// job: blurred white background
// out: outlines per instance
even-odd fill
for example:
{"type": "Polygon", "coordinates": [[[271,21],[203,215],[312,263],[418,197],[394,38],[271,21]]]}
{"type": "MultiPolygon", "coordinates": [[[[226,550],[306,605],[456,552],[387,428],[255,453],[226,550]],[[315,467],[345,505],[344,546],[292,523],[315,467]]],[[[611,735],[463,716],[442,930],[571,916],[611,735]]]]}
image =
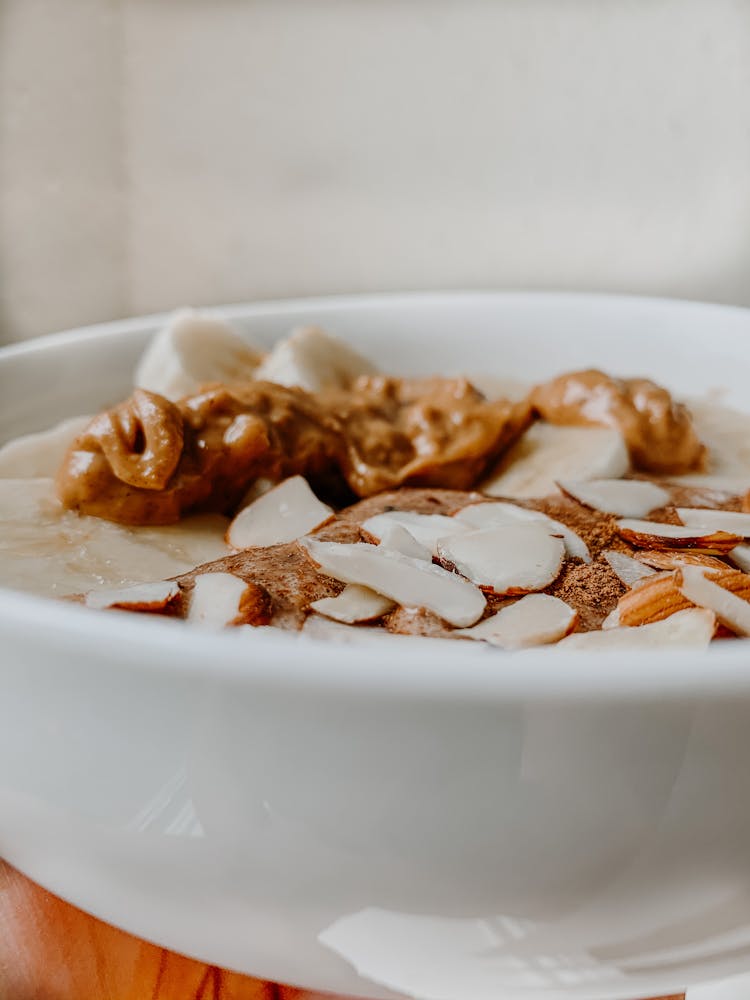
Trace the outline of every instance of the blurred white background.
{"type": "Polygon", "coordinates": [[[579,288],[669,295],[750,304],[750,2],[746,0],[0,0],[0,339],[15,339],[83,323],[165,308],[315,293],[447,287],[579,288]]]}

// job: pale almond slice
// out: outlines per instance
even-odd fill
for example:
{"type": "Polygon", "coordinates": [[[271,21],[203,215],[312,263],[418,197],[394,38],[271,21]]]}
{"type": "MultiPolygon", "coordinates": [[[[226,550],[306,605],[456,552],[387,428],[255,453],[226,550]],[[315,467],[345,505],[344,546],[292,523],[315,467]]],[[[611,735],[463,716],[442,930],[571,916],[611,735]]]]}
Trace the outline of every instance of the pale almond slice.
{"type": "Polygon", "coordinates": [[[563,492],[583,505],[599,512],[626,518],[643,518],[654,510],[666,505],[670,499],[670,493],[658,486],[648,481],[615,479],[602,479],[586,481],[566,480],[558,480],[558,486],[563,492]]]}
{"type": "Polygon", "coordinates": [[[575,628],[578,618],[577,612],[563,601],[558,598],[544,594],[529,594],[469,629],[457,630],[456,634],[468,638],[482,640],[507,649],[535,646],[557,642],[575,628]]]}
{"type": "Polygon", "coordinates": [[[725,553],[742,541],[742,536],[721,531],[713,531],[700,528],[631,519],[624,519],[617,522],[618,531],[624,539],[637,547],[656,549],[699,549],[712,553],[725,553]]]}
{"type": "Polygon", "coordinates": [[[394,602],[388,598],[367,587],[356,584],[348,584],[338,596],[315,601],[309,606],[316,612],[334,620],[349,624],[372,621],[381,617],[394,608],[394,602]]]}
{"type": "Polygon", "coordinates": [[[503,458],[499,466],[481,486],[481,492],[489,496],[522,497],[540,497],[558,493],[556,480],[560,478],[579,480],[620,477],[630,470],[629,456],[624,440],[618,431],[609,428],[558,426],[537,420],[503,458]]]}
{"type": "Polygon", "coordinates": [[[452,517],[435,514],[422,514],[410,511],[388,511],[374,516],[366,520],[361,526],[366,533],[379,541],[383,540],[384,533],[389,531],[392,525],[396,524],[406,529],[420,545],[427,548],[432,555],[437,555],[437,540],[450,535],[469,532],[469,527],[452,517]]]}
{"type": "MultiPolygon", "coordinates": [[[[393,634],[383,627],[351,624],[336,621],[314,612],[306,618],[300,633],[306,638],[319,639],[329,642],[343,643],[374,644],[381,642],[391,642],[401,640],[403,636],[393,634]]],[[[415,636],[411,638],[424,638],[415,636]]]]}
{"type": "Polygon", "coordinates": [[[714,634],[716,626],[716,617],[713,612],[702,608],[688,608],[660,621],[638,627],[614,627],[605,630],[574,634],[560,641],[558,648],[566,650],[602,651],[624,649],[652,649],[673,647],[694,648],[707,648],[714,634]]]}
{"type": "Polygon", "coordinates": [[[619,607],[616,606],[604,619],[601,624],[601,629],[606,630],[619,627],[620,623],[620,612],[619,607]]]}
{"type": "Polygon", "coordinates": [[[743,572],[750,573],[750,545],[742,543],[730,550],[728,554],[729,559],[743,572]]]}
{"type": "Polygon", "coordinates": [[[739,536],[746,539],[750,537],[750,513],[698,508],[676,508],[676,512],[683,524],[708,531],[722,531],[739,536]]]}
{"type": "Polygon", "coordinates": [[[333,515],[332,509],[317,498],[304,478],[298,475],[288,479],[264,493],[241,511],[230,524],[227,533],[227,544],[238,550],[256,547],[265,547],[294,541],[328,521],[333,515]]]}
{"type": "Polygon", "coordinates": [[[676,572],[676,583],[683,596],[696,605],[714,612],[720,622],[738,634],[746,636],[750,634],[750,601],[734,593],[718,582],[720,578],[719,574],[706,575],[706,571],[700,567],[691,566],[682,568],[676,572]]]}
{"type": "Polygon", "coordinates": [[[581,559],[587,563],[591,563],[591,556],[587,545],[579,535],[562,523],[539,511],[528,509],[509,502],[494,501],[470,504],[455,513],[454,518],[474,529],[483,529],[521,522],[535,522],[546,526],[550,534],[562,537],[567,554],[572,557],[581,559]]]}
{"type": "Polygon", "coordinates": [[[735,496],[743,495],[750,487],[750,475],[740,476],[713,474],[688,474],[669,477],[669,482],[675,485],[704,490],[709,494],[714,493],[717,499],[722,500],[735,496]]]}
{"type": "Polygon", "coordinates": [[[224,320],[191,310],[182,310],[174,314],[150,342],[136,369],[134,380],[135,386],[156,392],[173,401],[195,392],[204,384],[210,382],[234,382],[252,378],[261,360],[261,355],[247,343],[224,320]]]}
{"type": "Polygon", "coordinates": [[[238,624],[268,624],[267,617],[259,618],[257,612],[258,592],[262,589],[232,574],[224,572],[211,572],[196,575],[186,618],[190,623],[215,628],[238,624]]]}
{"type": "Polygon", "coordinates": [[[279,342],[259,367],[255,375],[256,379],[268,381],[287,386],[299,386],[309,391],[317,391],[327,388],[346,387],[359,375],[374,374],[378,371],[375,366],[344,342],[315,327],[302,327],[293,330],[289,337],[279,342]]]}
{"type": "Polygon", "coordinates": [[[424,607],[456,627],[473,625],[481,616],[486,605],[485,597],[479,589],[471,583],[430,562],[411,558],[385,548],[364,543],[344,544],[307,538],[300,541],[324,573],[345,583],[354,583],[366,586],[406,607],[424,607]]]}
{"type": "Polygon", "coordinates": [[[615,550],[608,550],[602,554],[615,574],[625,586],[631,587],[639,581],[654,574],[655,570],[625,554],[615,550]]]}
{"type": "MultiPolygon", "coordinates": [[[[727,564],[719,558],[699,551],[661,550],[645,550],[635,554],[635,560],[657,570],[673,570],[685,565],[700,565],[710,569],[727,570],[727,564]]],[[[743,546],[739,546],[729,552],[730,559],[733,551],[743,546]]]]}
{"type": "Polygon", "coordinates": [[[105,609],[112,608],[135,611],[152,612],[162,612],[174,607],[181,598],[181,590],[179,584],[173,581],[159,581],[118,588],[109,588],[90,592],[85,596],[86,607],[97,609],[105,609]]]}
{"type": "Polygon", "coordinates": [[[419,542],[410,531],[395,521],[388,521],[379,527],[380,538],[379,545],[410,557],[427,561],[432,561],[432,553],[430,549],[419,542]]]}
{"type": "Polygon", "coordinates": [[[508,525],[451,536],[438,541],[438,556],[443,564],[454,569],[482,588],[498,594],[516,595],[542,590],[556,579],[560,571],[565,552],[562,540],[549,534],[543,525],[531,523],[508,525]]]}

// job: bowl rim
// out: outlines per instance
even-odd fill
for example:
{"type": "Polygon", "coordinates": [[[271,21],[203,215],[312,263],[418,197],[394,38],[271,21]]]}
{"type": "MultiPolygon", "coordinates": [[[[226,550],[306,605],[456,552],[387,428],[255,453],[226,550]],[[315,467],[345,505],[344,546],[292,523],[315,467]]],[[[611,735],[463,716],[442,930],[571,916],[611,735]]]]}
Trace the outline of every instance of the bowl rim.
{"type": "MultiPolygon", "coordinates": [[[[467,701],[698,698],[750,694],[750,639],[717,644],[706,650],[581,652],[540,647],[516,652],[501,651],[480,643],[448,643],[443,640],[388,635],[388,654],[374,638],[345,643],[293,633],[262,631],[252,633],[196,629],[174,620],[131,616],[114,612],[93,614],[81,606],[0,588],[0,639],[7,653],[9,639],[21,649],[81,655],[82,659],[98,658],[108,646],[107,665],[156,676],[176,674],[210,683],[228,681],[281,690],[377,695],[385,698],[450,699],[467,701]]],[[[303,308],[349,311],[384,306],[395,308],[437,306],[449,300],[537,300],[617,305],[727,313],[750,320],[750,308],[672,298],[600,293],[541,291],[446,290],[288,298],[201,308],[203,312],[231,320],[278,315],[303,308]]],[[[51,348],[154,329],[171,311],[73,328],[0,348],[0,362],[51,348]]]]}

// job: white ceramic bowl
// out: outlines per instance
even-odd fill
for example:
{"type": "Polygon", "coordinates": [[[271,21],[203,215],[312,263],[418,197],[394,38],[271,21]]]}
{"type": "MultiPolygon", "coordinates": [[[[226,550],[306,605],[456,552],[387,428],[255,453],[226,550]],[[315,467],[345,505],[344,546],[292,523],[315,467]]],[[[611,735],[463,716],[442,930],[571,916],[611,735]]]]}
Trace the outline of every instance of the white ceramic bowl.
{"type": "MultiPolygon", "coordinates": [[[[0,854],[52,890],[109,921],[181,952],[249,973],[314,988],[377,997],[394,991],[443,1000],[606,998],[655,995],[750,967],[750,651],[746,643],[726,643],[708,653],[590,656],[541,650],[517,656],[408,638],[360,648],[283,636],[211,635],[175,623],[106,615],[6,592],[0,594],[0,854]]],[[[743,405],[750,385],[750,312],[686,303],[586,296],[454,294],[311,301],[242,307],[226,311],[256,338],[269,343],[296,322],[318,322],[399,372],[482,371],[536,378],[585,364],[653,376],[686,393],[726,385],[732,402],[743,405]]],[[[134,361],[158,320],[151,318],[63,334],[0,351],[0,438],[38,429],[65,415],[94,409],[126,395],[134,361]]]]}

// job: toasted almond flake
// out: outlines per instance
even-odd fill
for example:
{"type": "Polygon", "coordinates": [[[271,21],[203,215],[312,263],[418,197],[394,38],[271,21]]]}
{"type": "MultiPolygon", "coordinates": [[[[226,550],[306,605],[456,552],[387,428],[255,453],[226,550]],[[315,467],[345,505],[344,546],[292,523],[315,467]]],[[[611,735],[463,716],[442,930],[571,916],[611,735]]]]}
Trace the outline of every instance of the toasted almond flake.
{"type": "Polygon", "coordinates": [[[549,534],[543,525],[531,523],[499,526],[444,538],[438,542],[438,556],[443,564],[453,568],[479,586],[495,593],[512,595],[539,591],[554,581],[560,571],[565,552],[562,540],[549,534]]]}
{"type": "Polygon", "coordinates": [[[690,607],[691,603],[679,590],[674,574],[670,573],[665,575],[656,573],[622,596],[618,603],[620,625],[628,627],[642,626],[667,618],[674,613],[690,607]]]}
{"type": "Polygon", "coordinates": [[[181,599],[181,590],[178,583],[171,581],[159,581],[118,588],[110,588],[90,592],[85,596],[86,607],[97,609],[115,608],[134,611],[153,612],[164,611],[174,606],[181,599]]]}
{"type": "Polygon", "coordinates": [[[338,596],[315,601],[309,606],[316,612],[334,620],[349,624],[372,621],[381,617],[394,607],[394,602],[388,598],[367,587],[355,584],[348,584],[338,596]]]}
{"type": "MultiPolygon", "coordinates": [[[[722,582],[720,574],[709,574],[702,567],[686,566],[676,572],[676,582],[681,593],[694,604],[714,612],[719,622],[738,634],[745,636],[750,635],[750,601],[727,589],[726,576],[722,582]]],[[[746,580],[750,586],[750,578],[746,580]]]]}
{"type": "Polygon", "coordinates": [[[624,539],[637,547],[657,549],[691,549],[695,548],[712,553],[725,553],[742,541],[742,536],[721,531],[712,531],[700,528],[631,519],[625,519],[617,522],[618,531],[624,539]]]}
{"type": "Polygon", "coordinates": [[[427,561],[432,561],[432,553],[430,549],[417,541],[413,534],[400,524],[395,521],[389,521],[379,527],[380,539],[379,545],[410,557],[427,561]]]}
{"type": "Polygon", "coordinates": [[[500,609],[497,613],[468,629],[457,630],[456,634],[468,638],[482,640],[507,649],[535,646],[557,642],[575,628],[578,618],[577,612],[561,599],[544,594],[528,594],[512,604],[500,609]]]}
{"type": "Polygon", "coordinates": [[[707,568],[722,570],[728,569],[727,564],[719,558],[700,551],[660,550],[645,550],[635,554],[635,559],[639,562],[658,570],[673,570],[685,565],[701,565],[707,568]]]}
{"type": "Polygon", "coordinates": [[[702,608],[688,608],[660,621],[638,627],[615,627],[604,630],[573,634],[562,640],[557,646],[566,651],[572,650],[601,651],[623,649],[653,649],[670,647],[705,648],[711,642],[716,626],[716,617],[713,612],[702,608]]]}
{"type": "Polygon", "coordinates": [[[196,575],[187,616],[187,620],[191,623],[208,627],[219,628],[235,623],[241,614],[241,607],[247,595],[248,585],[246,581],[232,574],[224,572],[212,572],[196,575]]]}
{"type": "Polygon", "coordinates": [[[615,479],[602,479],[586,481],[566,480],[557,481],[559,488],[566,494],[583,505],[602,513],[628,518],[643,518],[654,510],[666,505],[670,499],[670,493],[658,486],[648,481],[615,479]]]}
{"type": "Polygon", "coordinates": [[[625,586],[630,587],[640,580],[653,575],[655,571],[627,555],[615,550],[608,550],[602,554],[615,574],[625,586]]]}
{"type": "Polygon", "coordinates": [[[540,511],[532,510],[509,502],[494,501],[470,504],[455,513],[454,518],[474,529],[481,529],[522,522],[535,522],[546,526],[550,534],[562,537],[567,554],[574,558],[578,558],[587,563],[591,563],[591,556],[587,545],[579,535],[567,526],[540,511]]]}
{"type": "Polygon", "coordinates": [[[473,625],[481,616],[486,605],[485,597],[476,586],[434,564],[405,556],[393,551],[365,543],[345,544],[307,538],[300,541],[324,573],[345,583],[354,583],[366,586],[406,607],[424,607],[456,627],[473,625]]]}
{"type": "Polygon", "coordinates": [[[537,420],[506,454],[498,467],[480,488],[487,496],[524,497],[540,497],[558,493],[556,480],[560,478],[579,480],[620,477],[629,470],[629,457],[625,443],[619,432],[610,428],[557,426],[537,420]]]}
{"type": "Polygon", "coordinates": [[[388,511],[374,516],[366,520],[361,527],[367,534],[380,541],[394,524],[405,528],[420,544],[428,549],[432,555],[437,555],[437,540],[453,534],[466,533],[470,528],[452,518],[442,515],[422,514],[410,511],[388,511]]]}
{"type": "Polygon", "coordinates": [[[227,543],[238,550],[254,547],[265,547],[294,541],[328,521],[333,515],[332,509],[317,498],[304,478],[300,475],[291,477],[264,493],[241,511],[230,524],[227,534],[227,543]]]}
{"type": "Polygon", "coordinates": [[[709,531],[722,531],[745,538],[750,538],[750,513],[743,513],[731,511],[696,508],[677,508],[676,512],[683,524],[692,527],[709,531]]]}
{"type": "Polygon", "coordinates": [[[729,559],[743,572],[750,573],[750,545],[742,543],[730,550],[728,554],[729,559]]]}

